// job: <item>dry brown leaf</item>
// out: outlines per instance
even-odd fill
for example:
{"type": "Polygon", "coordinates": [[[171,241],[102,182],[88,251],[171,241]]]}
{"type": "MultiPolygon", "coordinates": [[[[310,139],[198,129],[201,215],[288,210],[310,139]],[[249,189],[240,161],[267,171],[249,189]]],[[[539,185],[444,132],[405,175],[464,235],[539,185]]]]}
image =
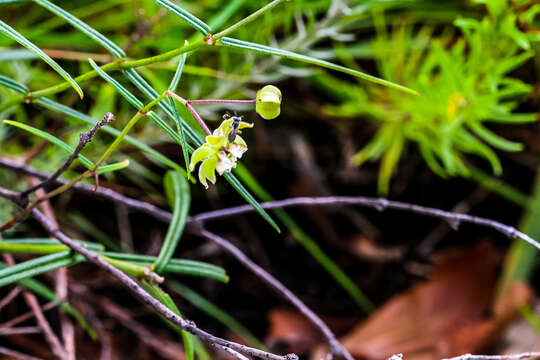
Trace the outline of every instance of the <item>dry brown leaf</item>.
{"type": "Polygon", "coordinates": [[[404,353],[406,360],[433,360],[476,351],[495,339],[502,327],[512,315],[516,313],[517,307],[530,297],[530,292],[521,285],[499,302],[499,308],[495,312],[499,317],[492,316],[491,305],[495,287],[498,258],[496,252],[489,243],[482,243],[473,248],[449,251],[437,258],[434,272],[428,281],[415,286],[406,292],[394,297],[363,323],[355,328],[341,340],[354,356],[369,359],[384,359],[395,353],[404,353]]]}
{"type": "Polygon", "coordinates": [[[274,346],[279,343],[287,345],[287,352],[303,353],[322,342],[322,335],[304,315],[295,310],[283,309],[276,309],[269,312],[269,329],[267,337],[267,341],[270,346],[274,346]]]}

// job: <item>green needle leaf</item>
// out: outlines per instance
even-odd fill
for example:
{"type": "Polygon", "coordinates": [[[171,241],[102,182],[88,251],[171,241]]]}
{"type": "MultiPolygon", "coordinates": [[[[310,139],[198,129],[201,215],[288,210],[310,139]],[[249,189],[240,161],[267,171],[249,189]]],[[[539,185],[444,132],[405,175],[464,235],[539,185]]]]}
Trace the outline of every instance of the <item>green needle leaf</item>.
{"type": "Polygon", "coordinates": [[[118,58],[122,58],[126,56],[125,52],[118,46],[99,32],[69,13],[52,3],[47,0],[32,0],[55,14],[60,17],[64,19],[69,23],[84,33],[107,49],[113,55],[118,58]]]}
{"type": "Polygon", "coordinates": [[[368,81],[374,83],[416,95],[420,94],[416,91],[395,83],[369,75],[365,73],[339,65],[327,61],[304,55],[299,54],[289,51],[271,47],[255,43],[249,42],[227,37],[223,37],[218,41],[222,44],[228,47],[245,49],[270,55],[274,55],[302,62],[320,66],[352,75],[368,81]]]}
{"type": "Polygon", "coordinates": [[[20,93],[25,93],[29,91],[28,87],[12,79],[2,75],[0,75],[0,84],[20,93]]]}
{"type": "Polygon", "coordinates": [[[189,211],[191,199],[188,183],[183,175],[177,172],[172,171],[168,171],[164,179],[164,186],[166,191],[167,197],[173,208],[173,215],[166,235],[162,246],[157,258],[154,263],[153,268],[155,272],[159,274],[163,272],[169,261],[172,257],[177,247],[186,223],[189,211]]]}
{"type": "Polygon", "coordinates": [[[70,75],[51,58],[35,45],[11,27],[4,22],[0,20],[0,33],[2,33],[16,41],[33,52],[37,55],[44,61],[48,64],[68,82],[75,90],[79,95],[82,100],[83,96],[83,91],[70,75]]]}
{"type": "MultiPolygon", "coordinates": [[[[159,286],[153,284],[149,285],[153,292],[155,297],[162,303],[177,315],[182,317],[182,315],[172,299],[169,294],[162,290],[159,286]]],[[[194,340],[193,335],[184,330],[181,330],[181,335],[183,339],[184,343],[186,356],[186,360],[194,360],[194,340]]]]}
{"type": "MultiPolygon", "coordinates": [[[[4,120],[3,122],[7,124],[21,129],[31,133],[50,142],[54,144],[69,154],[73,154],[74,149],[65,142],[50,134],[26,124],[14,121],[4,120]]],[[[97,174],[102,174],[115,171],[126,168],[129,164],[129,161],[125,160],[119,163],[115,163],[108,165],[102,166],[97,169],[97,174]]],[[[77,157],[85,167],[89,169],[93,167],[94,164],[87,158],[84,155],[80,154],[77,157]]]]}
{"type": "Polygon", "coordinates": [[[204,36],[208,36],[210,34],[211,30],[209,26],[201,20],[192,14],[181,8],[177,5],[168,0],[154,0],[159,4],[175,14],[187,22],[193,27],[203,34],[204,36]]]}

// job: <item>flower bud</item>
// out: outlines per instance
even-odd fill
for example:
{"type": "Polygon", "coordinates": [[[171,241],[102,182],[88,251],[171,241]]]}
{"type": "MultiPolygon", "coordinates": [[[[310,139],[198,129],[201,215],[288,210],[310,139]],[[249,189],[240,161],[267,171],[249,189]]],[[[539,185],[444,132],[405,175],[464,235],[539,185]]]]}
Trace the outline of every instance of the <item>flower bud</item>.
{"type": "Polygon", "coordinates": [[[270,85],[266,85],[261,89],[257,92],[256,103],[256,112],[263,118],[268,120],[276,118],[280,113],[280,107],[282,96],[281,92],[276,86],[270,85]]]}

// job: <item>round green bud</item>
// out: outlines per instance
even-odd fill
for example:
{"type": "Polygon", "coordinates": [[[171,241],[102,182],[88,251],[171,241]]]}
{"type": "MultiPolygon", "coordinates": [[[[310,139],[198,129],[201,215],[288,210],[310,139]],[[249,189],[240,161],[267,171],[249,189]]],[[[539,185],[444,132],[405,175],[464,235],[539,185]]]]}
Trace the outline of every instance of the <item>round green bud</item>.
{"type": "Polygon", "coordinates": [[[276,118],[280,113],[280,108],[282,96],[281,91],[276,86],[270,85],[266,85],[261,89],[257,92],[256,103],[256,112],[263,118],[268,120],[276,118]]]}

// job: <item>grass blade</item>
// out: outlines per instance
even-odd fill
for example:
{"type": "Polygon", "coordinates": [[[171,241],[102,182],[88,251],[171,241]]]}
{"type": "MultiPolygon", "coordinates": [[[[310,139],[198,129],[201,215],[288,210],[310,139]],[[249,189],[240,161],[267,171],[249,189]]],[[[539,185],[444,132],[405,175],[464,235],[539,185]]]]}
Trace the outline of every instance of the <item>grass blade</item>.
{"type": "Polygon", "coordinates": [[[1,75],[0,76],[0,85],[7,87],[15,91],[23,94],[29,91],[29,88],[26,86],[8,77],[1,75]]]}
{"type": "Polygon", "coordinates": [[[168,0],[154,0],[159,4],[167,9],[187,22],[193,27],[206,36],[210,35],[211,30],[209,26],[201,20],[192,14],[181,8],[177,5],[168,0]]]}
{"type": "Polygon", "coordinates": [[[169,202],[172,204],[173,210],[172,218],[162,246],[153,266],[154,271],[159,274],[163,272],[173,255],[183,232],[188,216],[190,206],[191,198],[188,184],[184,176],[179,173],[170,170],[165,176],[164,181],[164,185],[169,202]]]}
{"type": "Polygon", "coordinates": [[[420,94],[416,91],[401,85],[352,69],[323,60],[308,56],[299,54],[289,51],[271,47],[255,43],[249,42],[227,37],[223,37],[218,41],[227,47],[245,49],[270,55],[274,55],[289,59],[298,61],[327,68],[349,74],[370,82],[416,95],[420,94]]]}
{"type": "MultiPolygon", "coordinates": [[[[173,111],[174,117],[176,124],[181,143],[180,143],[182,150],[186,169],[188,168],[189,164],[188,143],[187,145],[184,129],[184,124],[181,120],[175,100],[173,98],[169,98],[169,104],[173,111]]],[[[175,92],[181,77],[186,60],[187,56],[187,53],[182,54],[175,73],[171,82],[169,86],[169,91],[175,92]]],[[[187,172],[188,179],[191,177],[190,172],[187,172]]],[[[187,41],[184,43],[187,45],[187,41]]]]}
{"type": "MultiPolygon", "coordinates": [[[[184,66],[187,58],[187,53],[183,53],[180,57],[180,59],[178,63],[177,68],[169,86],[169,90],[175,92],[177,88],[182,75],[184,66]]],[[[185,41],[185,45],[189,44],[187,43],[189,42],[185,41]]]]}
{"type": "MultiPolygon", "coordinates": [[[[197,261],[181,259],[171,259],[164,269],[164,273],[170,273],[195,276],[208,278],[225,283],[229,281],[229,278],[226,273],[225,270],[217,266],[197,261]]],[[[144,266],[152,265],[155,261],[156,257],[152,256],[133,254],[129,254],[106,252],[102,254],[113,259],[121,260],[144,266]]]]}
{"type": "Polygon", "coordinates": [[[51,58],[35,45],[7,24],[0,20],[0,32],[11,38],[30,50],[40,57],[44,61],[48,64],[71,85],[79,95],[82,100],[83,96],[83,91],[70,75],[51,58]]]}
{"type": "Polygon", "coordinates": [[[35,276],[58,269],[62,267],[73,265],[84,261],[84,257],[81,255],[77,255],[73,256],[70,251],[64,251],[59,253],[43,256],[39,258],[30,260],[13,265],[1,270],[0,271],[0,287],[5,286],[18,281],[35,276]]]}
{"type": "MultiPolygon", "coordinates": [[[[158,286],[154,284],[149,285],[149,286],[157,299],[171,310],[178,316],[182,317],[182,315],[172,299],[169,294],[165,292],[158,286]]],[[[186,360],[194,360],[194,339],[192,335],[186,331],[182,330],[180,332],[184,343],[186,356],[186,360]]]]}
{"type": "MultiPolygon", "coordinates": [[[[4,120],[3,122],[7,124],[21,129],[29,132],[41,138],[54,144],[59,147],[66,152],[70,154],[74,153],[74,149],[66,143],[52,135],[48,133],[38,129],[26,124],[14,121],[4,120]]],[[[125,160],[119,163],[115,163],[108,165],[102,166],[97,169],[97,174],[102,174],[123,169],[129,165],[129,161],[125,160]]],[[[89,169],[93,167],[93,163],[87,158],[83,155],[79,153],[78,158],[85,167],[89,169]]]]}
{"type": "Polygon", "coordinates": [[[138,109],[140,109],[145,105],[141,101],[134,96],[134,95],[111,76],[104,71],[91,59],[89,59],[89,62],[92,67],[99,75],[101,77],[106,81],[112,85],[128,102],[138,109]]]}
{"type": "Polygon", "coordinates": [[[76,17],[59,7],[52,3],[47,0],[32,0],[65,20],[79,30],[84,33],[104,47],[113,55],[118,58],[124,58],[126,55],[124,51],[118,46],[99,32],[88,25],[76,17]]]}

